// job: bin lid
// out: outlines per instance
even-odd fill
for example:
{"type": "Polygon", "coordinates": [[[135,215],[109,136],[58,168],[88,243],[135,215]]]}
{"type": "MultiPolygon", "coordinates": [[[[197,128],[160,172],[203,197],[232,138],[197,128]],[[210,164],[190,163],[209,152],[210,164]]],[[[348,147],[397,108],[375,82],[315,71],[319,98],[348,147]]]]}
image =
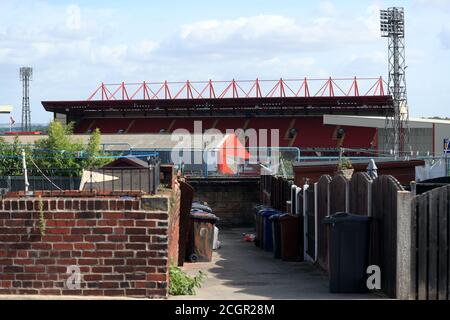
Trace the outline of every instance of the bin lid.
{"type": "Polygon", "coordinates": [[[260,209],[256,212],[259,214],[263,214],[263,212],[270,211],[280,212],[280,211],[271,207],[265,207],[260,209]]]}
{"type": "Polygon", "coordinates": [[[269,217],[269,220],[280,220],[285,216],[288,214],[286,213],[281,212],[279,213],[274,214],[269,217]]]}
{"type": "Polygon", "coordinates": [[[371,220],[371,217],[342,212],[338,212],[330,216],[328,216],[323,219],[323,223],[328,224],[349,223],[347,222],[354,223],[365,223],[371,220]]]}
{"type": "Polygon", "coordinates": [[[299,219],[299,216],[297,215],[286,214],[281,216],[280,215],[279,219],[284,221],[289,220],[295,220],[299,219]]]}
{"type": "Polygon", "coordinates": [[[193,203],[192,205],[192,209],[200,209],[204,211],[211,212],[212,212],[212,210],[209,206],[198,203],[193,203]]]}
{"type": "Polygon", "coordinates": [[[272,210],[265,210],[260,213],[261,215],[261,216],[265,217],[269,217],[273,215],[280,214],[282,214],[282,212],[278,210],[270,209],[272,210]]]}
{"type": "Polygon", "coordinates": [[[195,220],[203,220],[212,221],[216,222],[220,220],[217,216],[211,213],[206,212],[202,211],[194,211],[196,212],[191,212],[190,217],[195,220]]]}

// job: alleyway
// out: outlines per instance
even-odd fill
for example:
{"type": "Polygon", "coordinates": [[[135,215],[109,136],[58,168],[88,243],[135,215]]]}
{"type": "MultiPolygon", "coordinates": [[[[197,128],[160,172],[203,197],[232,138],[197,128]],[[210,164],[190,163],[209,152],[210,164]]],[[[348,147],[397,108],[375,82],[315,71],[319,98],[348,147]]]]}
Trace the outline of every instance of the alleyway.
{"type": "Polygon", "coordinates": [[[243,242],[242,237],[243,229],[221,230],[220,239],[223,247],[214,253],[213,262],[209,263],[187,263],[183,268],[190,274],[194,274],[200,270],[207,272],[207,277],[202,288],[197,291],[197,296],[181,297],[172,297],[172,299],[197,299],[201,300],[220,299],[372,299],[378,297],[371,294],[330,294],[328,290],[328,280],[326,275],[317,268],[308,263],[288,262],[273,259],[272,253],[261,251],[253,243],[243,242]]]}

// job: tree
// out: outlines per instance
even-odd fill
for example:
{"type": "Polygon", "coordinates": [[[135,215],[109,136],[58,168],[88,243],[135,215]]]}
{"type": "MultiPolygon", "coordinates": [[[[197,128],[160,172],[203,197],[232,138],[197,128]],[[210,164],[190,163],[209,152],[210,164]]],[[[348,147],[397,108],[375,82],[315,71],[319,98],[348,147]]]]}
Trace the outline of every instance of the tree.
{"type": "Polygon", "coordinates": [[[0,175],[20,175],[22,172],[22,168],[21,149],[29,150],[30,149],[24,146],[21,146],[18,136],[15,136],[14,140],[12,144],[7,143],[4,139],[0,137],[0,175]]]}
{"type": "Polygon", "coordinates": [[[32,157],[34,158],[35,162],[40,169],[44,169],[51,170],[55,169],[64,175],[64,171],[70,175],[76,174],[80,176],[83,169],[87,169],[96,168],[107,163],[108,159],[100,158],[104,155],[100,147],[100,131],[97,129],[91,134],[87,146],[84,146],[81,140],[73,140],[73,123],[64,126],[59,122],[54,121],[50,123],[48,130],[48,136],[47,138],[36,141],[32,157]]]}

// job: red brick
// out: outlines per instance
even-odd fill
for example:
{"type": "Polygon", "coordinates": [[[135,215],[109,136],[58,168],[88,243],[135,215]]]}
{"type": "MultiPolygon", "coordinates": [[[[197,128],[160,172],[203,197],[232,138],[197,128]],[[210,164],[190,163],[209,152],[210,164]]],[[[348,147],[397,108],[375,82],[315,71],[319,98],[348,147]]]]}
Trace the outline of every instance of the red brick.
{"type": "Polygon", "coordinates": [[[36,259],[35,262],[36,265],[53,265],[57,262],[56,261],[55,259],[51,259],[45,258],[43,259],[36,259]]]}
{"type": "Polygon", "coordinates": [[[67,266],[48,266],[47,268],[47,272],[50,273],[65,274],[67,271],[67,266]]]}
{"type": "Polygon", "coordinates": [[[30,265],[34,263],[35,262],[31,259],[14,259],[14,264],[17,265],[30,265]]]}
{"type": "Polygon", "coordinates": [[[78,260],[78,264],[81,265],[98,265],[98,259],[85,259],[79,258],[78,260]]]}
{"type": "Polygon", "coordinates": [[[25,266],[24,271],[24,272],[29,273],[44,273],[45,271],[45,267],[43,266],[39,266],[33,265],[35,266],[25,266]]]}
{"type": "Polygon", "coordinates": [[[125,218],[128,219],[138,219],[142,220],[146,219],[146,214],[143,212],[139,212],[132,211],[128,212],[125,212],[125,218]]]}
{"type": "Polygon", "coordinates": [[[134,256],[134,252],[132,251],[114,251],[114,257],[123,258],[135,257],[134,256]]]}
{"type": "Polygon", "coordinates": [[[100,274],[88,274],[83,276],[83,280],[88,282],[93,281],[98,281],[102,280],[103,276],[100,274]]]}
{"type": "Polygon", "coordinates": [[[113,267],[107,266],[95,266],[97,267],[92,267],[92,272],[95,273],[99,273],[103,274],[104,273],[111,273],[113,269],[111,268],[113,267]]]}
{"type": "MultiPolygon", "coordinates": [[[[43,280],[43,281],[47,280],[51,280],[53,281],[58,279],[58,274],[52,273],[53,274],[48,273],[44,273],[40,274],[39,273],[35,276],[37,276],[37,280],[43,280]]],[[[53,282],[52,285],[53,287],[53,282]]]]}
{"type": "Polygon", "coordinates": [[[48,220],[46,223],[47,227],[71,227],[75,226],[75,220],[48,220]]]}
{"type": "Polygon", "coordinates": [[[44,295],[61,295],[61,290],[59,289],[43,289],[39,291],[41,292],[40,293],[44,295]]]}
{"type": "Polygon", "coordinates": [[[30,273],[25,273],[21,274],[16,274],[15,276],[16,280],[20,280],[24,281],[36,280],[37,276],[36,274],[30,273]]]}
{"type": "Polygon", "coordinates": [[[83,234],[83,235],[87,234],[91,234],[91,229],[89,228],[72,228],[71,230],[71,234],[76,235],[78,235],[83,234]]]}
{"type": "Polygon", "coordinates": [[[120,220],[118,224],[120,225],[118,226],[127,227],[131,227],[138,223],[138,221],[130,220],[120,220]]]}
{"type": "Polygon", "coordinates": [[[125,232],[126,234],[141,235],[145,235],[147,230],[146,228],[126,228],[125,232]]]}
{"type": "Polygon", "coordinates": [[[147,227],[151,228],[156,227],[156,222],[154,221],[143,220],[140,220],[136,221],[136,226],[139,227],[147,227]]]}
{"type": "Polygon", "coordinates": [[[166,213],[147,213],[146,215],[146,219],[149,220],[168,220],[168,214],[166,213]]]}
{"type": "Polygon", "coordinates": [[[59,259],[55,262],[59,265],[62,265],[67,266],[76,265],[77,263],[77,259],[73,258],[69,259],[59,259]]]}
{"type": "Polygon", "coordinates": [[[106,237],[102,235],[86,235],[85,237],[85,241],[90,242],[104,242],[106,239],[106,237]]]}
{"type": "Polygon", "coordinates": [[[94,246],[98,249],[96,250],[117,250],[118,248],[118,244],[114,243],[98,243],[94,246]]]}
{"type": "Polygon", "coordinates": [[[74,219],[74,213],[72,212],[55,212],[53,216],[54,219],[74,219]]]}
{"type": "Polygon", "coordinates": [[[105,297],[106,296],[124,296],[125,294],[125,290],[121,289],[108,289],[103,291],[105,297]]]}
{"type": "Polygon", "coordinates": [[[98,225],[100,226],[104,226],[109,227],[107,226],[113,227],[111,226],[116,226],[118,225],[118,221],[116,220],[111,219],[107,220],[102,220],[98,221],[98,225]]]}
{"type": "Polygon", "coordinates": [[[117,228],[113,228],[113,232],[112,233],[116,235],[125,235],[125,228],[121,227],[115,227],[117,228]]]}
{"type": "Polygon", "coordinates": [[[56,235],[65,234],[70,234],[71,230],[70,228],[50,228],[46,229],[46,234],[52,235],[52,234],[56,235]]]}
{"type": "Polygon", "coordinates": [[[162,266],[167,265],[167,259],[148,259],[147,261],[148,265],[155,266],[162,266]]]}
{"type": "Polygon", "coordinates": [[[126,295],[133,296],[141,296],[143,297],[147,295],[147,290],[143,289],[126,289],[126,295]]]}
{"type": "Polygon", "coordinates": [[[95,220],[77,220],[77,226],[80,227],[85,227],[89,226],[90,227],[95,226],[97,225],[97,221],[95,220]]]}
{"type": "Polygon", "coordinates": [[[32,249],[43,250],[50,250],[52,246],[51,245],[50,243],[33,243],[32,245],[32,249]]]}
{"type": "Polygon", "coordinates": [[[75,249],[86,250],[88,250],[95,249],[95,245],[91,243],[75,243],[74,246],[75,249]]]}
{"type": "Polygon", "coordinates": [[[121,219],[124,219],[125,216],[123,212],[104,212],[102,213],[103,219],[109,220],[108,219],[118,220],[121,219]]]}
{"type": "Polygon", "coordinates": [[[126,261],[126,265],[147,265],[147,260],[145,259],[127,259],[126,261]]]}
{"type": "Polygon", "coordinates": [[[124,235],[108,235],[108,241],[115,242],[126,242],[128,240],[128,236],[124,235]]]}
{"type": "Polygon", "coordinates": [[[62,241],[62,236],[58,235],[46,235],[42,237],[42,241],[45,242],[58,242],[62,241]]]}
{"type": "Polygon", "coordinates": [[[137,250],[146,250],[147,246],[146,244],[138,243],[126,243],[125,246],[126,249],[137,250]]]}
{"type": "Polygon", "coordinates": [[[104,262],[105,265],[115,265],[113,266],[120,265],[124,265],[125,263],[124,259],[105,259],[104,262]]]}
{"type": "Polygon", "coordinates": [[[151,237],[149,236],[130,236],[130,242],[143,242],[150,243],[151,241],[151,237]]]}
{"type": "Polygon", "coordinates": [[[67,236],[63,236],[63,239],[61,239],[65,242],[82,242],[83,240],[83,236],[81,235],[69,235],[67,236]]]}
{"type": "Polygon", "coordinates": [[[109,258],[113,256],[113,252],[111,251],[84,251],[83,253],[83,257],[103,258],[109,258]]]}
{"type": "Polygon", "coordinates": [[[57,244],[53,244],[53,250],[73,250],[73,244],[69,243],[55,243],[57,244]]]}
{"type": "Polygon", "coordinates": [[[20,240],[20,236],[18,235],[0,235],[0,242],[19,242],[20,240]]]}
{"type": "Polygon", "coordinates": [[[96,234],[111,234],[113,229],[109,227],[99,227],[94,229],[93,228],[93,233],[96,234]]]}
{"type": "Polygon", "coordinates": [[[146,280],[151,281],[166,281],[168,280],[168,276],[165,274],[149,274],[146,276],[146,280]]]}
{"type": "Polygon", "coordinates": [[[100,287],[98,288],[107,289],[112,289],[119,288],[119,283],[117,282],[99,282],[98,286],[100,287]]]}
{"type": "Polygon", "coordinates": [[[103,275],[103,280],[106,281],[117,281],[122,282],[124,279],[124,274],[107,274],[103,275]]]}

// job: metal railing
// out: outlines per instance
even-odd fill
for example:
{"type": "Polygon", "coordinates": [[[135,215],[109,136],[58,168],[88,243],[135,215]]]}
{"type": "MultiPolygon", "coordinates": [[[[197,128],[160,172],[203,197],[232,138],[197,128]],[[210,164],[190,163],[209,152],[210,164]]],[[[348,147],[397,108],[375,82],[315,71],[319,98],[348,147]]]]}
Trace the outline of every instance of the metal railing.
{"type": "MultiPolygon", "coordinates": [[[[78,190],[82,190],[92,192],[116,192],[139,191],[150,194],[155,194],[160,186],[160,162],[158,161],[146,168],[117,167],[113,168],[98,168],[85,170],[75,169],[27,169],[29,191],[45,191],[60,192],[78,190]]],[[[17,170],[8,172],[4,170],[0,175],[0,195],[9,192],[25,191],[25,178],[23,174],[18,174],[17,170]]]]}

